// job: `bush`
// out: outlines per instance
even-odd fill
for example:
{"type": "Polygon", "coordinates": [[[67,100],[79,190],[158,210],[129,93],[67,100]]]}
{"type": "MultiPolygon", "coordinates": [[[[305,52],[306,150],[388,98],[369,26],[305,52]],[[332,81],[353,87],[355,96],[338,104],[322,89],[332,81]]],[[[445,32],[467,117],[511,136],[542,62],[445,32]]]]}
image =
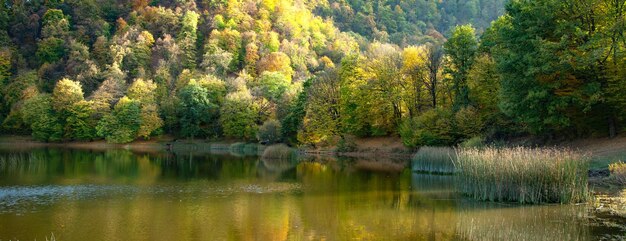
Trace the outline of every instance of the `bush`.
{"type": "Polygon", "coordinates": [[[296,149],[292,148],[289,147],[283,144],[279,144],[277,145],[273,145],[266,148],[263,153],[262,156],[263,159],[293,159],[297,158],[298,154],[296,149]]]}
{"type": "Polygon", "coordinates": [[[263,125],[259,127],[257,134],[258,141],[265,142],[268,144],[273,144],[281,141],[281,123],[276,120],[271,119],[273,120],[269,120],[265,121],[263,125]]]}
{"type": "Polygon", "coordinates": [[[349,137],[343,137],[338,141],[336,151],[339,152],[353,152],[358,150],[356,143],[355,143],[353,138],[349,137]]]}
{"type": "Polygon", "coordinates": [[[430,110],[417,117],[412,120],[406,120],[400,125],[399,132],[400,135],[404,144],[409,147],[426,146],[448,146],[454,144],[456,139],[453,133],[453,121],[454,117],[452,113],[448,110],[438,108],[436,109],[430,110]]]}
{"type": "Polygon", "coordinates": [[[467,138],[479,135],[482,131],[484,127],[484,123],[478,112],[475,108],[471,107],[464,107],[454,114],[454,128],[455,132],[459,137],[463,138],[467,138]]]}
{"type": "Polygon", "coordinates": [[[465,148],[481,148],[485,146],[485,138],[480,136],[476,136],[466,140],[459,144],[460,147],[465,148]]]}
{"type": "Polygon", "coordinates": [[[457,150],[457,157],[456,166],[460,172],[459,183],[461,191],[476,199],[491,201],[513,201],[523,203],[573,203],[585,201],[588,197],[588,186],[587,182],[588,168],[588,159],[584,156],[569,150],[545,149],[537,149],[520,147],[504,149],[490,148],[481,149],[465,149],[457,150]]]}
{"type": "Polygon", "coordinates": [[[616,163],[614,163],[609,165],[609,169],[611,174],[611,178],[618,183],[624,185],[626,185],[626,163],[620,161],[616,163]]]}

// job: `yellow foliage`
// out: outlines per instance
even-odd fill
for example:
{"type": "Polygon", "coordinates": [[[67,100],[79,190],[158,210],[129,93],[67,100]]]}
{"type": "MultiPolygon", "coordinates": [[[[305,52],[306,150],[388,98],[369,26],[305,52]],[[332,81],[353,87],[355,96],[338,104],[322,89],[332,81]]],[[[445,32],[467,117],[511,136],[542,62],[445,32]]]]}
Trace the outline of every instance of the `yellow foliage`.
{"type": "Polygon", "coordinates": [[[624,184],[626,184],[626,163],[620,161],[616,163],[614,163],[609,165],[609,168],[611,175],[612,178],[619,183],[624,184]]]}

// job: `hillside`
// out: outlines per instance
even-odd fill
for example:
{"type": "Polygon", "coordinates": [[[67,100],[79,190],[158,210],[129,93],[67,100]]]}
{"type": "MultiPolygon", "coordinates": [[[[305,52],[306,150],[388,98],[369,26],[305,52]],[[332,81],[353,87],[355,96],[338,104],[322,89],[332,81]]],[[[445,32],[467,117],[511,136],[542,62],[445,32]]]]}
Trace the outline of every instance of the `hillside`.
{"type": "Polygon", "coordinates": [[[347,1],[245,0],[213,1],[76,0],[58,1],[27,1],[13,0],[0,5],[0,100],[0,121],[2,134],[31,134],[36,140],[52,142],[104,140],[114,143],[124,143],[167,135],[183,138],[217,139],[224,138],[256,142],[286,142],[294,145],[316,147],[334,146],[347,138],[400,137],[403,145],[410,148],[426,145],[454,145],[465,141],[484,142],[527,136],[553,140],[598,136],[615,136],[624,130],[626,113],[624,58],[623,8],[610,2],[516,0],[506,4],[501,0],[445,1],[347,1]]]}

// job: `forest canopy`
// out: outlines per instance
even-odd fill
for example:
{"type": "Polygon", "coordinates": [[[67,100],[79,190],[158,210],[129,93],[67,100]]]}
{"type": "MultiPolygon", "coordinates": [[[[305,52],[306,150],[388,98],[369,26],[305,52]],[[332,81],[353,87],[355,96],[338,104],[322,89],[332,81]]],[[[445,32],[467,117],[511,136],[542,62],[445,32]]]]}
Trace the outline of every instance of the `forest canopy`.
{"type": "Polygon", "coordinates": [[[105,140],[116,143],[124,143],[165,134],[185,138],[221,139],[228,138],[247,141],[284,142],[296,145],[333,145],[349,136],[363,137],[400,135],[406,146],[452,145],[474,138],[498,139],[524,135],[532,135],[549,139],[615,135],[626,128],[626,73],[625,0],[493,0],[441,1],[417,0],[404,1],[322,0],[198,0],[157,1],[135,0],[1,0],[0,9],[0,132],[6,134],[29,134],[41,141],[105,140]]]}

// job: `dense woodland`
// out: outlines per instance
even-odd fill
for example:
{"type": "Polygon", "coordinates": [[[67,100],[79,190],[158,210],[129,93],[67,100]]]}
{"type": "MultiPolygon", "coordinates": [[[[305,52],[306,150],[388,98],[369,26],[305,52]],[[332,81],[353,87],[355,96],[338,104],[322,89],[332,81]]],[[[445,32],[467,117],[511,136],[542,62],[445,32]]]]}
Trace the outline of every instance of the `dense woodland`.
{"type": "Polygon", "coordinates": [[[7,134],[29,134],[41,141],[107,140],[118,144],[165,134],[185,138],[222,139],[290,143],[296,145],[344,145],[347,138],[400,135],[406,146],[450,145],[469,140],[492,140],[528,135],[551,139],[617,135],[626,125],[626,48],[625,24],[626,0],[502,0],[415,0],[401,1],[379,0],[198,0],[153,1],[141,0],[2,0],[0,7],[0,132],[7,134]]]}

